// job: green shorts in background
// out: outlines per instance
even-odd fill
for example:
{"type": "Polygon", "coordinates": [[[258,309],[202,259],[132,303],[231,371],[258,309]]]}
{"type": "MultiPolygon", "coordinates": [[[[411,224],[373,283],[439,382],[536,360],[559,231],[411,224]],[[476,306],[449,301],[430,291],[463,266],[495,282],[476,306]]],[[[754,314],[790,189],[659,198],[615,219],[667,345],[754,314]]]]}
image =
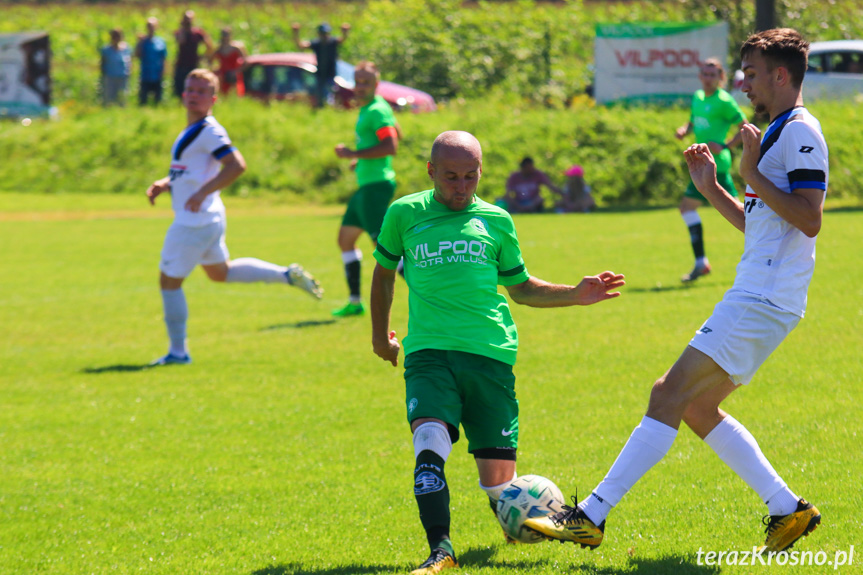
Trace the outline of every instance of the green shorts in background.
{"type": "MultiPolygon", "coordinates": [[[[726,172],[717,172],[717,181],[732,197],[738,197],[738,193],[730,173],[726,172]]],[[[699,200],[708,205],[709,205],[709,201],[699,192],[692,181],[690,181],[683,196],[699,200]]]]}
{"type": "Polygon", "coordinates": [[[395,181],[384,180],[361,186],[350,199],[342,221],[342,226],[349,226],[358,227],[366,231],[373,241],[377,241],[383,220],[390,202],[394,196],[396,185],[395,181]]]}
{"type": "Polygon", "coordinates": [[[480,449],[505,448],[517,449],[518,440],[518,402],[514,392],[515,378],[511,365],[483,356],[459,351],[424,349],[408,354],[405,359],[405,375],[407,416],[409,423],[419,418],[436,418],[448,423],[453,443],[457,442],[459,423],[463,428],[468,441],[468,452],[480,449]]]}

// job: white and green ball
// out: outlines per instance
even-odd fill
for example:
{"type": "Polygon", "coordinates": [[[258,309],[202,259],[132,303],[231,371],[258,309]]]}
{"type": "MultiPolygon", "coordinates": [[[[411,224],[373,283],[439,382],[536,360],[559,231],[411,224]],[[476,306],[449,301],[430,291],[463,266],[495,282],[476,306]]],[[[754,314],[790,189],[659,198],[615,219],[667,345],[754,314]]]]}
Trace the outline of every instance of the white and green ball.
{"type": "Polygon", "coordinates": [[[564,499],[560,489],[549,479],[536,475],[525,475],[517,478],[502,492],[497,505],[497,517],[504,531],[511,537],[523,543],[535,543],[545,540],[543,537],[523,526],[525,519],[546,516],[562,511],[564,499]]]}

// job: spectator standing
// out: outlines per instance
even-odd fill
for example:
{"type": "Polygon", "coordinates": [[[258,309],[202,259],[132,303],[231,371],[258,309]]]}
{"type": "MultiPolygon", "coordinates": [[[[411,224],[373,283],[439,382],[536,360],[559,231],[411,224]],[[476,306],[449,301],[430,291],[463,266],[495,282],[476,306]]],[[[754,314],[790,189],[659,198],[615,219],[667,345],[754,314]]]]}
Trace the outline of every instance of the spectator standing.
{"type": "Polygon", "coordinates": [[[320,109],[331,98],[336,72],[336,64],[338,60],[338,46],[346,40],[350,29],[350,24],[343,23],[341,27],[341,38],[331,37],[332,28],[328,23],[324,22],[318,26],[318,38],[313,40],[301,40],[299,35],[300,25],[296,22],[292,26],[294,40],[298,48],[302,50],[310,49],[315,53],[317,61],[316,80],[316,89],[314,105],[320,109]]]}
{"type": "Polygon", "coordinates": [[[125,102],[125,95],[127,90],[131,67],[131,50],[123,39],[123,32],[118,28],[110,30],[110,44],[101,49],[101,77],[103,104],[107,106],[115,103],[123,106],[125,102]]]}
{"type": "Polygon", "coordinates": [[[158,19],[154,17],[149,17],[146,22],[147,35],[139,37],[135,50],[135,57],[140,60],[140,77],[139,104],[143,106],[147,104],[152,93],[154,105],[160,103],[162,98],[162,84],[164,73],[164,65],[167,55],[167,47],[164,39],[155,35],[158,24],[158,19]]]}
{"type": "Polygon", "coordinates": [[[221,94],[227,94],[235,85],[238,95],[242,96],[244,92],[244,85],[242,73],[242,69],[247,52],[244,43],[240,41],[232,40],[232,30],[230,26],[226,26],[221,30],[220,43],[214,54],[214,58],[219,64],[217,72],[220,82],[221,94]]]}
{"type": "Polygon", "coordinates": [[[182,98],[186,76],[190,71],[199,67],[200,61],[200,45],[204,44],[206,51],[204,56],[209,60],[213,51],[213,45],[211,40],[204,30],[193,25],[195,14],[193,10],[187,10],[183,15],[180,27],[175,33],[178,49],[174,72],[174,93],[177,97],[182,98]]]}

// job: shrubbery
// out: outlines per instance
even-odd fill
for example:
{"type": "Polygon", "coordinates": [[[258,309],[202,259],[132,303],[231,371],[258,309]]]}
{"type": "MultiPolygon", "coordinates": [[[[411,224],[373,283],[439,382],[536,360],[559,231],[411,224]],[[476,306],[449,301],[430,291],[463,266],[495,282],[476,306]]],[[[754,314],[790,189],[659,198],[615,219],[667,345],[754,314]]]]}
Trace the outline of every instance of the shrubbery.
{"type": "MultiPolygon", "coordinates": [[[[425,166],[431,143],[437,134],[448,129],[464,129],[477,135],[484,147],[484,174],[479,193],[488,200],[503,193],[505,179],[526,154],[534,157],[538,166],[562,184],[564,169],[575,162],[583,165],[601,207],[674,205],[685,187],[687,176],[681,152],[685,145],[674,138],[673,130],[685,120],[689,111],[683,108],[607,108],[579,102],[568,110],[515,106],[511,97],[493,97],[446,105],[438,113],[397,116],[405,134],[394,164],[399,176],[399,195],[429,187],[425,166]]],[[[173,106],[156,109],[123,109],[65,108],[60,122],[40,121],[29,125],[3,124],[4,137],[0,141],[0,191],[142,193],[149,183],[167,172],[170,144],[186,121],[182,109],[173,106]]],[[[271,195],[275,201],[327,203],[345,200],[355,189],[354,175],[332,150],[338,142],[353,144],[354,112],[327,110],[316,113],[301,105],[274,105],[268,108],[256,101],[231,98],[216,105],[216,114],[248,161],[249,171],[225,193],[229,195],[271,195]]],[[[821,119],[830,148],[832,169],[830,187],[830,199],[860,197],[861,169],[859,163],[849,161],[863,145],[856,104],[820,103],[810,108],[821,119]]]]}
{"type": "MultiPolygon", "coordinates": [[[[337,28],[343,20],[354,26],[341,54],[350,62],[369,57],[379,62],[386,78],[426,89],[441,99],[441,110],[436,114],[399,116],[406,135],[396,161],[400,195],[428,187],[424,165],[432,139],[444,129],[464,129],[477,134],[485,147],[485,175],[480,191],[489,200],[502,193],[506,176],[528,154],[560,183],[562,171],[573,162],[583,164],[601,206],[671,205],[676,203],[687,179],[681,153],[683,145],[673,138],[673,130],[688,117],[684,108],[597,108],[583,92],[589,81],[596,21],[705,20],[721,17],[731,19],[731,47],[749,32],[754,14],[750,3],[736,0],[584,3],[482,2],[463,5],[455,0],[374,0],[367,3],[301,4],[282,3],[193,5],[201,25],[213,35],[228,22],[253,53],[293,50],[289,24],[301,21],[304,36],[314,35],[314,25],[326,18],[337,28]]],[[[149,14],[160,18],[165,38],[175,28],[183,8],[154,2],[149,4],[5,6],[0,31],[43,29],[52,33],[55,91],[61,117],[58,122],[35,122],[29,127],[0,123],[0,190],[123,192],[141,193],[148,183],[165,172],[170,143],[185,121],[181,110],[172,101],[159,109],[103,110],[95,107],[98,70],[97,48],[106,42],[108,28],[121,26],[131,42],[149,14]]],[[[332,152],[336,142],[352,143],[355,114],[329,110],[314,114],[302,105],[274,105],[268,108],[258,102],[230,99],[217,105],[216,113],[248,159],[250,169],[227,194],[276,194],[290,201],[331,203],[345,199],[354,189],[353,173],[332,152]]],[[[830,198],[860,198],[863,167],[849,160],[863,145],[856,103],[817,103],[810,106],[822,121],[832,156],[830,198]]],[[[805,0],[777,0],[781,23],[796,26],[814,39],[863,36],[863,15],[845,3],[816,3],[801,11],[805,0]]]]}

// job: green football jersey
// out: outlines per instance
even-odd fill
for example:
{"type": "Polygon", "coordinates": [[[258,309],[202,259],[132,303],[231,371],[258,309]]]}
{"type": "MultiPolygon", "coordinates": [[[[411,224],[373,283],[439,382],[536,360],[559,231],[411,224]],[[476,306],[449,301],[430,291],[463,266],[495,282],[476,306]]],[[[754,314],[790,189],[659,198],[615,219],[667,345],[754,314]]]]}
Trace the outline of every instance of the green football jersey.
{"type": "Polygon", "coordinates": [[[497,292],[497,285],[511,286],[527,281],[529,276],[524,264],[512,218],[505,210],[477,198],[473,204],[462,211],[451,210],[434,199],[432,189],[403,197],[391,204],[386,214],[374,256],[383,267],[395,270],[400,258],[404,258],[405,278],[409,288],[409,314],[408,333],[403,342],[406,354],[423,349],[456,350],[485,356],[511,365],[515,363],[518,344],[517,330],[505,296],[497,292]]]}
{"type": "MultiPolygon", "coordinates": [[[[377,131],[384,127],[395,127],[396,121],[392,108],[382,97],[376,95],[370,103],[360,109],[356,127],[356,149],[361,150],[373,147],[379,142],[377,131]]],[[[360,187],[377,182],[395,180],[395,173],[392,166],[392,156],[386,156],[381,158],[367,159],[358,159],[356,166],[356,176],[360,187]]]]}
{"type": "MultiPolygon", "coordinates": [[[[690,120],[692,124],[696,142],[701,143],[713,142],[724,143],[726,139],[730,128],[746,121],[747,118],[731,95],[720,87],[710,97],[705,97],[705,90],[697,90],[693,97],[690,120]]],[[[715,158],[717,166],[717,172],[728,172],[731,168],[731,152],[727,149],[723,149],[715,158]]]]}

